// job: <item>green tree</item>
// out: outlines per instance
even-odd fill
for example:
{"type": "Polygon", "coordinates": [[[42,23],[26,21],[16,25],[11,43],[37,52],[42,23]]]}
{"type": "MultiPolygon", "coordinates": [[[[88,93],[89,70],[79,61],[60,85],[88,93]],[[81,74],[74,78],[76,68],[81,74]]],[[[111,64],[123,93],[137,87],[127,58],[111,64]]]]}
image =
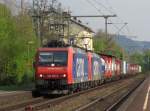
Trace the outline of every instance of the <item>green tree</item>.
{"type": "Polygon", "coordinates": [[[93,43],[94,49],[96,52],[108,53],[117,57],[122,57],[123,49],[112,39],[112,35],[111,34],[109,38],[107,38],[105,37],[105,33],[104,32],[100,30],[101,31],[98,31],[94,37],[93,43]]]}
{"type": "Polygon", "coordinates": [[[15,43],[16,39],[15,32],[15,25],[13,21],[13,19],[11,15],[11,13],[5,6],[0,4],[0,58],[1,56],[0,61],[1,79],[5,79],[5,78],[10,76],[10,72],[11,74],[11,75],[15,76],[14,72],[16,71],[14,70],[12,70],[13,62],[16,55],[17,49],[15,50],[12,49],[15,48],[16,44],[15,43]]]}
{"type": "Polygon", "coordinates": [[[23,78],[27,77],[32,78],[33,76],[33,72],[32,63],[36,49],[37,48],[39,44],[39,40],[36,38],[35,33],[33,29],[32,20],[28,14],[27,13],[23,14],[19,14],[15,16],[12,16],[10,10],[5,7],[5,5],[0,4],[0,73],[0,79],[1,83],[5,83],[4,82],[8,84],[21,82],[23,78]]]}
{"type": "Polygon", "coordinates": [[[147,50],[141,53],[139,52],[136,52],[129,56],[129,58],[130,62],[141,65],[142,66],[142,70],[145,71],[149,71],[150,69],[150,50],[147,50]]]}
{"type": "Polygon", "coordinates": [[[16,56],[16,61],[18,65],[16,66],[18,66],[17,71],[19,76],[17,77],[19,77],[19,81],[21,81],[22,77],[24,77],[24,75],[29,75],[29,77],[32,77],[33,72],[32,63],[34,58],[35,52],[37,48],[39,45],[39,41],[35,35],[35,33],[33,29],[32,21],[31,17],[27,14],[19,14],[19,15],[15,17],[16,26],[16,30],[18,39],[19,49],[20,49],[19,52],[20,55],[16,56]]]}

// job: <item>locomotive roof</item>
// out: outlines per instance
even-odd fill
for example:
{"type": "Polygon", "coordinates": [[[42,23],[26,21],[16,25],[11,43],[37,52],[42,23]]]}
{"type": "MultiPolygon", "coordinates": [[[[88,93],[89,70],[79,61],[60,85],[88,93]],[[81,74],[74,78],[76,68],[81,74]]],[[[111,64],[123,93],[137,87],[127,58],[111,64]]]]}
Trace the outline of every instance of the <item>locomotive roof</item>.
{"type": "Polygon", "coordinates": [[[65,47],[61,48],[60,47],[58,48],[51,48],[45,47],[43,48],[39,48],[38,51],[53,51],[51,50],[56,51],[61,51],[59,50],[64,51],[68,50],[68,47],[63,48],[65,47]]]}
{"type": "Polygon", "coordinates": [[[76,50],[80,50],[87,51],[81,48],[69,46],[67,47],[46,47],[38,48],[38,51],[53,51],[51,50],[58,51],[56,50],[61,51],[59,50],[65,51],[69,49],[67,48],[72,48],[76,50]]]}

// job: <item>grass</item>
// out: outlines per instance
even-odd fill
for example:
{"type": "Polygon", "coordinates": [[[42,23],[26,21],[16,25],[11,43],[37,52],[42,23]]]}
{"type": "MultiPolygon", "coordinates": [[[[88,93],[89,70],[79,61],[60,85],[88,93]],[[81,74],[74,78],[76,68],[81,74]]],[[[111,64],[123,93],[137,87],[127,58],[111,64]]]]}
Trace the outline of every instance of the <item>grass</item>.
{"type": "Polygon", "coordinates": [[[17,85],[10,85],[4,86],[0,86],[0,90],[7,91],[20,91],[18,90],[22,91],[21,90],[23,91],[28,90],[32,90],[34,87],[34,83],[29,84],[17,85]]]}

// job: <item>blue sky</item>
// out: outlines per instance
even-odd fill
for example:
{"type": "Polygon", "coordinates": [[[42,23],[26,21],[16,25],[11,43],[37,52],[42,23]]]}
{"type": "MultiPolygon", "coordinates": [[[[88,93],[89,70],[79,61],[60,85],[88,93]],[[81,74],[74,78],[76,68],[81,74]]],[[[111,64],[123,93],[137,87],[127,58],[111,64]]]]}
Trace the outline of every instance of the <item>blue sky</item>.
{"type": "MultiPolygon", "coordinates": [[[[121,31],[120,34],[124,34],[128,36],[128,37],[137,36],[136,40],[141,40],[150,41],[150,22],[150,12],[149,14],[150,6],[150,0],[57,0],[62,3],[63,7],[67,10],[70,9],[72,13],[72,15],[83,15],[106,14],[117,14],[118,16],[117,18],[113,18],[112,17],[111,22],[116,23],[121,23],[128,22],[128,26],[121,31]],[[99,4],[95,4],[97,3],[95,1],[99,2],[99,4]],[[97,9],[94,8],[95,6],[97,9]],[[93,5],[90,4],[92,3],[93,5]]],[[[94,30],[96,31],[99,29],[103,29],[104,31],[104,19],[102,18],[96,18],[98,19],[92,18],[89,19],[85,18],[87,19],[82,19],[84,24],[88,22],[90,27],[94,30]]],[[[108,29],[110,33],[115,33],[117,32],[119,28],[121,28],[123,24],[114,25],[116,26],[110,25],[109,25],[108,29]]]]}

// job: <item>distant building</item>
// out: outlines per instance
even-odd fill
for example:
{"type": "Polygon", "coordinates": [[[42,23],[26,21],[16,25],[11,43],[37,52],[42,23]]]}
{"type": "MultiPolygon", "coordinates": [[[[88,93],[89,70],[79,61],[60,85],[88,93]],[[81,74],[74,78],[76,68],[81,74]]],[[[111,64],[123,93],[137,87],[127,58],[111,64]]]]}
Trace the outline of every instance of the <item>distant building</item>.
{"type": "Polygon", "coordinates": [[[68,33],[67,28],[64,34],[66,40],[65,41],[69,40],[70,41],[74,44],[80,47],[84,48],[88,50],[93,50],[93,36],[94,32],[91,30],[93,29],[91,29],[85,25],[82,24],[81,21],[79,21],[71,19],[71,22],[69,27],[69,31],[70,35],[68,39],[67,34],[68,33]]]}
{"type": "MultiPolygon", "coordinates": [[[[64,12],[59,9],[59,10],[53,8],[46,10],[42,11],[42,14],[39,16],[44,16],[40,18],[44,18],[41,23],[44,23],[40,25],[41,34],[41,38],[42,44],[46,44],[48,42],[52,40],[58,40],[63,41],[67,44],[71,44],[84,48],[88,50],[93,50],[93,36],[94,32],[90,28],[85,25],[83,25],[81,21],[76,18],[72,18],[70,14],[68,12],[64,12]]],[[[38,26],[38,19],[36,19],[34,18],[36,24],[34,25],[38,26]]],[[[37,9],[33,10],[36,11],[36,10],[37,9]]],[[[36,16],[38,15],[33,15],[36,16]]],[[[38,29],[37,27],[36,29],[38,29]]]]}

